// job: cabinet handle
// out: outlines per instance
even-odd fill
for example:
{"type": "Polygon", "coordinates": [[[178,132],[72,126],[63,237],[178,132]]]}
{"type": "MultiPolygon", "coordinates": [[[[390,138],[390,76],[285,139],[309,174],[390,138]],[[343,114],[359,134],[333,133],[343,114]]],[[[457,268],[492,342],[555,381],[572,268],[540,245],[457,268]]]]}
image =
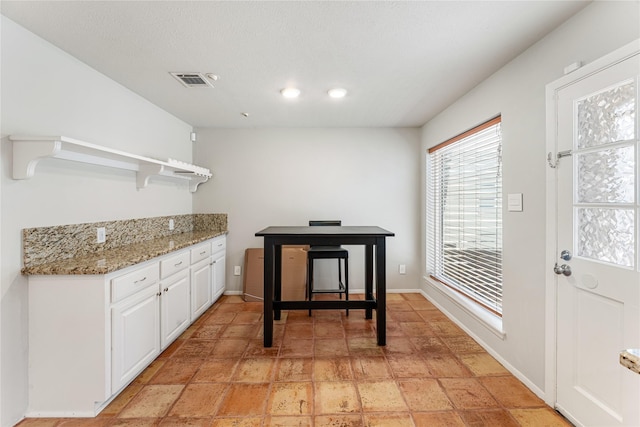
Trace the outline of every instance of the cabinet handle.
{"type": "Polygon", "coordinates": [[[202,255],[206,254],[206,251],[202,251],[201,253],[200,251],[200,255],[202,255]]]}
{"type": "Polygon", "coordinates": [[[168,287],[164,289],[164,292],[167,293],[169,289],[168,287]]]}
{"type": "Polygon", "coordinates": [[[156,295],[157,297],[158,295],[158,297],[162,295],[162,292],[158,292],[156,295]]]}
{"type": "Polygon", "coordinates": [[[217,245],[219,246],[217,247],[221,247],[224,245],[221,243],[217,245]]]}
{"type": "Polygon", "coordinates": [[[137,283],[145,281],[147,278],[146,276],[141,279],[134,281],[134,284],[138,284],[137,283]]]}
{"type": "Polygon", "coordinates": [[[183,262],[181,261],[179,262],[173,266],[177,267],[180,266],[183,262]]]}

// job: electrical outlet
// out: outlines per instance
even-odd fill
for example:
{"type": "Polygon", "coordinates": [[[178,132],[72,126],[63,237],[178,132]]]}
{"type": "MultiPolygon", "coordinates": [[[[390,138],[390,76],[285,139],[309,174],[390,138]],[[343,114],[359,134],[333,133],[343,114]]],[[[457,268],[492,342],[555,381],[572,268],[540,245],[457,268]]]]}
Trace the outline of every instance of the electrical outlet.
{"type": "Polygon", "coordinates": [[[106,234],[105,227],[100,227],[98,228],[97,229],[97,243],[104,243],[106,240],[106,234]]]}
{"type": "Polygon", "coordinates": [[[169,229],[170,231],[174,230],[174,221],[173,219],[169,219],[169,229]]]}
{"type": "Polygon", "coordinates": [[[406,274],[406,265],[402,264],[400,264],[399,267],[399,274],[403,275],[406,274]]]}
{"type": "Polygon", "coordinates": [[[240,276],[241,274],[241,266],[234,266],[234,275],[236,276],[240,276]]]}

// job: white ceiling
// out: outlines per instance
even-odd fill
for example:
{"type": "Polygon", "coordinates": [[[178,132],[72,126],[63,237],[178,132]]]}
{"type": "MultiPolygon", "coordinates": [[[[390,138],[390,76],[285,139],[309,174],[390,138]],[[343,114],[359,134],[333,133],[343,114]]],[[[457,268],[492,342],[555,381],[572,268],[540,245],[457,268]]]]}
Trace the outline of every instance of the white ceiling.
{"type": "Polygon", "coordinates": [[[584,1],[304,1],[4,1],[0,2],[2,14],[59,47],[85,63],[195,127],[415,127],[421,125],[589,3],[584,1]],[[212,73],[220,76],[213,89],[187,89],[168,73],[173,71],[212,73]],[[278,92],[287,85],[296,85],[303,92],[297,100],[285,100],[278,92]],[[329,99],[325,91],[334,86],[345,87],[350,93],[342,100],[329,99]]]}

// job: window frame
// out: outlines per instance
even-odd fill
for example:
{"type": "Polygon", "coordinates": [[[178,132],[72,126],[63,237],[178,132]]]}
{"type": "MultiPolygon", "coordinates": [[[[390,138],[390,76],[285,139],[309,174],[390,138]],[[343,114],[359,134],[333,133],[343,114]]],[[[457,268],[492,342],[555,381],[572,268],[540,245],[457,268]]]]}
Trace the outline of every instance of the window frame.
{"type": "MultiPolygon", "coordinates": [[[[426,150],[427,152],[427,167],[426,216],[425,220],[426,230],[426,270],[428,278],[435,288],[447,295],[471,314],[490,324],[498,333],[502,333],[502,291],[503,287],[502,272],[502,170],[502,155],[501,114],[426,150]],[[443,209],[431,205],[435,203],[433,195],[438,191],[442,192],[442,186],[434,190],[433,176],[432,153],[467,139],[467,143],[472,144],[475,140],[469,138],[480,133],[485,130],[498,124],[500,134],[497,143],[498,152],[496,154],[499,183],[494,200],[494,208],[499,217],[496,221],[496,227],[500,228],[492,235],[496,240],[496,248],[500,249],[494,253],[499,263],[499,282],[496,286],[500,289],[499,299],[494,308],[478,298],[474,298],[472,292],[466,293],[463,288],[472,289],[465,285],[447,283],[446,278],[436,276],[432,268],[436,262],[444,270],[444,241],[434,235],[439,231],[444,234],[444,216],[442,212],[434,214],[432,212],[443,209]],[[437,254],[434,254],[432,245],[439,245],[440,249],[437,254]],[[436,261],[435,257],[443,259],[436,261]]],[[[464,225],[458,228],[464,230],[464,225]]]]}

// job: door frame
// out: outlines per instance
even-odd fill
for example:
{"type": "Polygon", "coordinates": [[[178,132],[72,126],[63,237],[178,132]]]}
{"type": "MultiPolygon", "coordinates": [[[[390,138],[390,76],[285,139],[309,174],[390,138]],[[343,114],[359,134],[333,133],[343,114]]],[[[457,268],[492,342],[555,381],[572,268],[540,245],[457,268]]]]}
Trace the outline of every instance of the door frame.
{"type": "Polygon", "coordinates": [[[550,165],[560,163],[566,166],[572,158],[556,159],[557,147],[557,104],[558,92],[567,87],[629,58],[640,52],[640,38],[610,53],[546,85],[546,148],[545,153],[551,153],[551,158],[546,161],[546,220],[545,281],[545,402],[552,407],[556,408],[557,392],[557,362],[556,358],[557,348],[557,281],[558,277],[552,270],[558,258],[556,243],[557,239],[557,169],[550,165]]]}

